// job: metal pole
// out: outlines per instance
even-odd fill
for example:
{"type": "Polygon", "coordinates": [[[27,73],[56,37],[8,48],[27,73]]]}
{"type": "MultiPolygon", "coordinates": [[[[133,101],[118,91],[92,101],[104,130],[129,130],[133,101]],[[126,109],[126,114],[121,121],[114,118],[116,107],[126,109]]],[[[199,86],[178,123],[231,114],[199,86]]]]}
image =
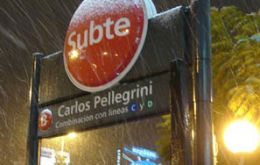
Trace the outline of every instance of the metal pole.
{"type": "Polygon", "coordinates": [[[192,103],[191,102],[192,99],[191,94],[192,83],[191,82],[191,76],[189,68],[187,64],[180,60],[171,62],[171,93],[172,91],[171,98],[172,106],[171,110],[172,128],[172,139],[171,143],[172,151],[172,164],[185,165],[192,165],[193,160],[192,153],[192,138],[191,133],[192,129],[191,108],[192,103]]]}
{"type": "Polygon", "coordinates": [[[195,18],[196,26],[195,24],[196,34],[196,42],[197,42],[195,62],[195,97],[196,119],[196,143],[197,147],[196,151],[196,159],[197,165],[214,165],[213,157],[212,122],[212,96],[211,73],[211,39],[210,16],[210,0],[194,0],[192,5],[193,13],[195,18]]]}
{"type": "Polygon", "coordinates": [[[33,66],[31,82],[30,97],[31,104],[30,111],[30,117],[28,134],[27,147],[27,164],[32,165],[37,165],[38,157],[38,139],[37,135],[38,121],[38,95],[40,79],[41,63],[42,59],[44,55],[41,53],[34,53],[33,56],[33,66]]]}

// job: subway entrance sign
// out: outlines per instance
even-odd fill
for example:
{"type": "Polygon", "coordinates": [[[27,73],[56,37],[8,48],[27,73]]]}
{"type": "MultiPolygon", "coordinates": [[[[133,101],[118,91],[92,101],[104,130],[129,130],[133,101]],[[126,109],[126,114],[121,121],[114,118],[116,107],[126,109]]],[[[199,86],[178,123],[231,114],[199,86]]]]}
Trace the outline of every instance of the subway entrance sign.
{"type": "Polygon", "coordinates": [[[38,127],[39,125],[38,134],[41,137],[47,137],[66,133],[69,130],[82,130],[90,128],[94,128],[108,124],[112,124],[119,122],[136,119],[152,115],[169,113],[171,104],[170,98],[173,78],[170,73],[177,71],[172,71],[171,65],[172,61],[185,59],[185,57],[188,53],[185,48],[187,44],[185,38],[184,29],[186,28],[185,17],[182,7],[178,7],[165,13],[159,15],[150,20],[148,26],[147,36],[141,52],[135,64],[125,76],[120,80],[118,84],[105,90],[94,93],[84,92],[69,80],[62,65],[56,65],[63,62],[62,52],[50,58],[43,59],[42,63],[39,95],[40,101],[39,116],[38,127]],[[151,103],[153,105],[150,111],[140,111],[132,113],[131,109],[137,108],[142,109],[144,104],[148,107],[151,103]],[[121,115],[109,115],[112,110],[118,110],[121,115]],[[50,72],[50,68],[57,71],[56,73],[50,72]],[[107,117],[102,118],[102,114],[107,117]]]}
{"type": "MultiPolygon", "coordinates": [[[[190,42],[187,38],[188,29],[187,24],[187,17],[185,13],[184,7],[177,7],[159,14],[148,20],[146,16],[146,11],[143,0],[129,0],[135,4],[130,6],[129,11],[123,10],[125,6],[122,3],[122,11],[112,10],[107,12],[115,13],[111,15],[99,15],[97,20],[91,14],[87,16],[79,15],[72,20],[65,41],[64,51],[49,55],[44,55],[36,56],[35,61],[35,82],[32,88],[38,91],[33,97],[37,99],[32,102],[32,109],[37,110],[36,116],[31,116],[32,126],[37,123],[37,127],[31,129],[31,136],[35,136],[37,141],[32,142],[31,154],[34,162],[37,160],[38,140],[56,136],[61,136],[72,131],[88,131],[122,123],[128,124],[131,121],[137,121],[164,114],[170,114],[177,107],[181,107],[185,104],[189,108],[187,94],[186,102],[184,103],[178,97],[191,91],[191,85],[180,91],[180,81],[178,76],[180,71],[171,65],[177,61],[181,61],[183,65],[187,68],[190,63],[189,59],[190,53],[188,49],[190,42]],[[136,18],[133,18],[133,12],[137,14],[136,18]],[[118,13],[126,11],[125,15],[118,13]],[[85,19],[78,19],[82,16],[85,19]],[[74,24],[79,24],[79,28],[74,24]],[[64,66],[60,64],[64,62],[64,66]]],[[[100,3],[116,3],[126,2],[122,0],[112,1],[104,0],[100,3]]],[[[77,10],[87,9],[87,2],[83,1],[83,6],[77,10]]],[[[98,5],[88,10],[99,11],[98,5]]],[[[185,82],[192,82],[188,77],[185,82]]],[[[94,4],[99,2],[93,0],[94,4]]]]}

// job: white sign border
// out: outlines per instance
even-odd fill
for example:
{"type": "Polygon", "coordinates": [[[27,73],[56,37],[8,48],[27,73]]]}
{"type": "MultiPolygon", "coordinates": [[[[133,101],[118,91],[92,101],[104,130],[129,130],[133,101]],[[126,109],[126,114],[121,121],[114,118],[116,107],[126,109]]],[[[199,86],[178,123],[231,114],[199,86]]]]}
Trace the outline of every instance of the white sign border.
{"type": "MultiPolygon", "coordinates": [[[[102,91],[111,87],[118,83],[120,80],[124,78],[126,74],[130,71],[137,60],[140,54],[144,44],[146,37],[148,29],[148,21],[147,8],[146,8],[144,0],[141,0],[143,5],[144,18],[144,22],[142,34],[140,42],[136,51],[133,57],[130,62],[126,67],[117,77],[103,85],[98,86],[96,87],[92,87],[84,85],[83,85],[76,80],[71,74],[69,71],[66,61],[65,61],[66,59],[64,57],[64,64],[66,72],[71,82],[78,88],[84,91],[93,93],[96,92],[102,91]]],[[[63,57],[65,56],[63,53],[63,57]]]]}

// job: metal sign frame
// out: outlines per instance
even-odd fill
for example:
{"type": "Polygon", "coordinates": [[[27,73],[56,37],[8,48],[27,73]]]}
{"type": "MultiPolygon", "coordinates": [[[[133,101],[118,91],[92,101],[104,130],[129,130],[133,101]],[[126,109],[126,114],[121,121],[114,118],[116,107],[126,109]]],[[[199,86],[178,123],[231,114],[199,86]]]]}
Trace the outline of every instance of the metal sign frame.
{"type": "MultiPolygon", "coordinates": [[[[175,60],[167,59],[169,66],[171,77],[171,99],[172,131],[172,137],[171,141],[172,155],[177,154],[180,159],[179,164],[188,165],[196,164],[203,165],[213,165],[212,146],[212,132],[211,109],[211,103],[212,99],[211,94],[211,78],[210,57],[210,47],[209,4],[209,0],[198,0],[193,3],[191,12],[198,24],[193,25],[195,28],[196,35],[194,40],[198,39],[197,46],[191,47],[192,43],[188,42],[192,36],[184,36],[185,44],[185,52],[181,56],[184,58],[180,59],[176,58],[175,60]],[[195,140],[192,137],[192,129],[196,129],[195,140]],[[192,52],[198,49],[198,55],[192,55],[192,52]],[[176,144],[176,138],[180,142],[176,144]],[[196,114],[193,114],[195,108],[196,114]],[[180,149],[179,152],[175,149],[180,149]],[[194,117],[196,120],[194,123],[194,117]]],[[[38,130],[37,131],[38,125],[39,94],[41,67],[43,59],[47,57],[40,53],[34,53],[33,73],[31,81],[31,86],[30,97],[31,105],[29,129],[28,132],[27,161],[29,165],[35,165],[39,163],[39,151],[38,147],[39,143],[38,130]]],[[[189,18],[190,11],[183,7],[179,9],[183,15],[183,20],[185,17],[189,18]]],[[[150,62],[142,59],[136,64],[138,66],[144,62],[150,62]]],[[[134,72],[129,76],[132,78],[136,78],[134,74],[138,72],[134,72]]],[[[55,100],[45,104],[51,104],[57,102],[55,100]]],[[[163,37],[156,34],[152,34],[159,38],[163,37]]],[[[196,21],[185,20],[190,23],[196,21]]],[[[146,73],[150,69],[144,68],[146,73]]],[[[185,28],[186,32],[192,29],[185,28]]],[[[149,43],[148,46],[143,49],[149,49],[149,43]]],[[[159,19],[163,15],[158,15],[159,19]]],[[[130,77],[125,77],[127,81],[130,77]]],[[[159,28],[155,25],[154,29],[159,28]]],[[[48,55],[48,57],[53,56],[53,55],[48,55]]]]}

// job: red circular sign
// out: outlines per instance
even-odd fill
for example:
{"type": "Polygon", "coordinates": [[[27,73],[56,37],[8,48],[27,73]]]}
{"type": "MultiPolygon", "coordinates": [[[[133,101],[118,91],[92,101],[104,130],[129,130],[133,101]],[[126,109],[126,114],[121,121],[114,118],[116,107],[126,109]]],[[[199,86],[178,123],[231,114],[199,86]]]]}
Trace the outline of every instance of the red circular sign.
{"type": "Polygon", "coordinates": [[[51,110],[47,109],[44,110],[40,113],[38,123],[38,127],[39,129],[44,131],[46,130],[51,126],[52,122],[53,119],[51,110]]]}
{"type": "Polygon", "coordinates": [[[143,0],[84,0],[75,13],[71,21],[65,38],[64,55],[64,62],[66,71],[71,81],[79,88],[86,91],[93,92],[100,91],[110,87],[115,84],[124,77],[135,63],[143,46],[147,31],[147,27],[148,21],[145,6],[143,0]]]}

